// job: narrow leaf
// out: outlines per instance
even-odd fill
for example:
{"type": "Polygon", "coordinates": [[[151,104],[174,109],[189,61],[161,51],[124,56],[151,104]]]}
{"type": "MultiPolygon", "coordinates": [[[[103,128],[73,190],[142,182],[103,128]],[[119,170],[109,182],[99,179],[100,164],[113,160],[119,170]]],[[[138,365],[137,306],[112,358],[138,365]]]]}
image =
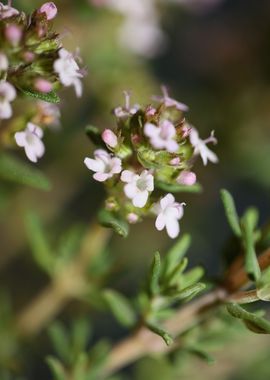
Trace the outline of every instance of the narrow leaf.
{"type": "Polygon", "coordinates": [[[46,361],[52,372],[55,380],[66,380],[66,376],[64,368],[60,361],[53,357],[50,356],[46,358],[46,361]]]}
{"type": "Polygon", "coordinates": [[[49,274],[53,273],[52,272],[54,260],[50,246],[48,242],[47,238],[44,233],[40,218],[36,213],[32,212],[28,212],[25,219],[26,230],[32,253],[35,260],[39,266],[49,274]]]}
{"type": "Polygon", "coordinates": [[[179,264],[174,267],[174,268],[168,276],[166,280],[166,285],[170,287],[171,286],[178,285],[181,279],[181,275],[184,271],[186,268],[188,264],[188,259],[185,257],[179,264]]]}
{"type": "Polygon", "coordinates": [[[133,326],[136,320],[136,316],[133,308],[128,300],[121,294],[113,290],[106,290],[103,292],[103,296],[108,306],[115,317],[118,321],[120,323],[124,326],[129,327],[133,326]]]}
{"type": "Polygon", "coordinates": [[[154,333],[158,335],[163,339],[167,346],[169,346],[173,343],[173,339],[171,335],[167,332],[161,328],[157,326],[150,323],[147,323],[147,327],[154,333]]]}
{"type": "Polygon", "coordinates": [[[204,275],[204,269],[201,267],[196,267],[188,271],[181,276],[180,282],[181,286],[185,288],[193,285],[199,281],[204,275]]]}
{"type": "Polygon", "coordinates": [[[63,361],[67,363],[70,363],[71,357],[71,352],[72,346],[69,339],[67,331],[62,323],[58,322],[54,322],[48,329],[48,334],[52,342],[54,348],[56,352],[63,361]]]}
{"type": "Polygon", "coordinates": [[[269,322],[265,319],[255,314],[249,312],[237,304],[233,303],[227,305],[227,309],[230,314],[236,318],[242,319],[249,329],[253,331],[253,332],[265,334],[270,334],[270,322],[269,322]]]}
{"type": "Polygon", "coordinates": [[[161,265],[161,261],[159,252],[156,252],[153,259],[150,271],[149,286],[150,294],[153,295],[157,294],[159,290],[159,282],[161,265]]]}
{"type": "Polygon", "coordinates": [[[51,189],[51,184],[47,177],[39,170],[7,154],[0,154],[0,178],[20,184],[29,186],[43,190],[47,191],[51,189]]]}
{"type": "Polygon", "coordinates": [[[239,218],[236,209],[235,204],[233,198],[230,193],[226,190],[222,189],[220,193],[223,204],[228,222],[233,232],[237,237],[241,237],[241,230],[239,222],[239,218]]]}
{"type": "Polygon", "coordinates": [[[192,285],[180,291],[177,295],[172,298],[175,300],[187,300],[189,301],[193,298],[200,292],[206,288],[206,285],[203,283],[198,283],[193,285],[192,285]]]}
{"type": "Polygon", "coordinates": [[[260,300],[265,301],[270,301],[270,285],[269,283],[265,285],[258,288],[257,291],[257,295],[260,300]]]}
{"type": "Polygon", "coordinates": [[[177,184],[171,184],[160,181],[155,181],[155,187],[168,192],[177,193],[183,192],[186,193],[201,193],[202,191],[202,186],[198,183],[195,184],[190,186],[177,184]]]}
{"type": "Polygon", "coordinates": [[[242,219],[242,225],[241,223],[242,230],[243,242],[245,250],[245,268],[251,280],[258,281],[261,275],[260,267],[258,263],[255,249],[254,236],[254,230],[256,226],[257,222],[257,218],[255,210],[252,208],[245,213],[242,219]]]}
{"type": "Polygon", "coordinates": [[[56,104],[60,102],[60,99],[58,95],[53,91],[52,91],[48,93],[42,93],[26,89],[19,88],[20,91],[26,96],[34,98],[40,100],[50,103],[54,103],[56,104]]]}
{"type": "Polygon", "coordinates": [[[106,210],[103,210],[99,213],[98,218],[100,222],[104,227],[108,227],[111,228],[122,237],[127,237],[129,232],[129,227],[127,222],[119,216],[106,210]]]}
{"type": "Polygon", "coordinates": [[[196,356],[209,364],[213,364],[215,362],[215,358],[214,358],[205,350],[201,347],[196,345],[197,346],[192,346],[188,347],[188,350],[193,354],[196,356]]]}
{"type": "Polygon", "coordinates": [[[167,276],[182,259],[186,253],[190,246],[191,242],[191,236],[187,234],[184,234],[181,238],[177,240],[177,241],[172,247],[167,254],[164,260],[164,264],[163,268],[164,268],[163,272],[165,277],[167,276]]]}

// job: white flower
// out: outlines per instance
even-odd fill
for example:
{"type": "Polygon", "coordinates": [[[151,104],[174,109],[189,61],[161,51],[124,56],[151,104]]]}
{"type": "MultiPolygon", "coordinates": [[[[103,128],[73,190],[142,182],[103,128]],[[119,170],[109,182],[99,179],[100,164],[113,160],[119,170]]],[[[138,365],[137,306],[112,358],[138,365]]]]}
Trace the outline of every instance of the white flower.
{"type": "Polygon", "coordinates": [[[13,85],[3,80],[1,81],[0,82],[0,119],[7,119],[11,117],[12,115],[12,109],[10,103],[11,102],[16,98],[16,91],[13,85]]]}
{"type": "Polygon", "coordinates": [[[166,149],[167,151],[172,153],[177,151],[178,149],[178,145],[176,141],[175,142],[176,132],[174,125],[171,122],[167,120],[163,120],[157,127],[155,124],[150,123],[146,123],[144,127],[144,132],[147,137],[149,137],[151,145],[155,148],[158,149],[166,149]]]}
{"type": "Polygon", "coordinates": [[[113,131],[109,129],[105,129],[102,134],[102,139],[109,147],[114,148],[118,145],[118,141],[117,137],[113,131]]]}
{"type": "Polygon", "coordinates": [[[166,86],[162,86],[161,88],[163,95],[164,96],[152,96],[153,100],[163,103],[166,107],[174,107],[179,110],[182,111],[188,111],[188,106],[183,103],[177,101],[169,96],[166,86]]]}
{"type": "Polygon", "coordinates": [[[125,118],[133,115],[139,110],[140,106],[137,104],[136,104],[132,106],[130,104],[130,93],[127,91],[123,91],[123,92],[125,99],[125,106],[123,107],[120,106],[115,108],[114,111],[115,116],[116,116],[119,118],[125,118]]]}
{"type": "Polygon", "coordinates": [[[160,200],[160,202],[154,205],[153,210],[156,215],[158,215],[155,224],[156,228],[160,231],[166,228],[168,234],[170,238],[175,238],[179,235],[180,229],[178,221],[182,218],[184,211],[184,207],[185,203],[179,203],[175,202],[175,198],[172,194],[168,194],[160,200]]]}
{"type": "Polygon", "coordinates": [[[8,5],[4,5],[1,1],[0,4],[0,19],[4,19],[9,18],[15,16],[19,14],[19,11],[16,9],[8,5]]]}
{"type": "Polygon", "coordinates": [[[0,52],[0,71],[7,71],[9,63],[8,62],[7,56],[4,53],[0,52]]]}
{"type": "Polygon", "coordinates": [[[150,191],[151,193],[154,189],[154,179],[152,174],[145,170],[139,175],[132,172],[128,170],[124,170],[121,175],[121,180],[126,183],[127,183],[124,187],[124,191],[126,196],[130,199],[135,207],[143,208],[147,202],[150,191]]]}
{"type": "Polygon", "coordinates": [[[35,162],[37,162],[38,158],[42,157],[45,151],[45,147],[41,139],[42,139],[43,135],[43,130],[38,126],[34,124],[29,122],[27,125],[26,129],[24,131],[15,133],[15,138],[17,145],[24,148],[25,150],[26,155],[30,161],[35,162]]]}
{"type": "Polygon", "coordinates": [[[192,128],[189,136],[191,145],[194,147],[194,155],[200,155],[202,159],[204,165],[206,165],[208,160],[214,163],[218,163],[218,158],[216,154],[209,149],[206,144],[210,142],[214,143],[214,144],[218,143],[212,132],[209,138],[202,141],[199,137],[198,131],[194,128],[192,128]]]}
{"type": "Polygon", "coordinates": [[[120,173],[122,169],[121,165],[121,161],[118,157],[114,157],[104,150],[100,149],[94,151],[94,155],[95,159],[85,158],[84,162],[87,168],[95,172],[93,176],[94,179],[100,182],[103,182],[110,178],[115,174],[120,173]]]}
{"type": "Polygon", "coordinates": [[[84,76],[80,73],[80,69],[72,54],[62,47],[59,52],[59,57],[54,63],[54,69],[59,75],[60,82],[66,87],[70,86],[74,86],[77,97],[80,97],[82,94],[82,84],[80,79],[84,76]]]}
{"type": "Polygon", "coordinates": [[[37,104],[40,120],[41,118],[41,123],[53,129],[59,129],[60,125],[60,120],[61,114],[59,109],[57,105],[43,101],[38,101],[37,104]]]}

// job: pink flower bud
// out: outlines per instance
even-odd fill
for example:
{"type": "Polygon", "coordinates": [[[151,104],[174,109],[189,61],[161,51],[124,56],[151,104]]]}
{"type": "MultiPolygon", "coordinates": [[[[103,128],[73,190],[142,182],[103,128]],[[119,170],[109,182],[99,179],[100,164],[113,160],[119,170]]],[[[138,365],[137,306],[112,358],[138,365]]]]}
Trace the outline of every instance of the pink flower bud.
{"type": "Polygon", "coordinates": [[[33,62],[34,58],[35,60],[35,55],[34,53],[30,51],[27,51],[23,53],[23,58],[25,61],[25,62],[29,63],[33,62]]]}
{"type": "Polygon", "coordinates": [[[52,2],[46,2],[40,7],[39,12],[40,13],[45,13],[46,15],[47,20],[52,20],[57,14],[57,9],[56,5],[52,2]]]}
{"type": "Polygon", "coordinates": [[[174,166],[178,166],[180,163],[180,158],[178,157],[174,157],[176,158],[173,158],[170,162],[171,165],[174,166]]]}
{"type": "Polygon", "coordinates": [[[127,216],[127,221],[131,224],[135,224],[139,219],[138,215],[134,213],[129,213],[127,216]]]}
{"type": "Polygon", "coordinates": [[[188,171],[182,171],[178,177],[177,180],[178,183],[184,185],[190,186],[195,184],[196,182],[196,174],[194,172],[188,171]]]}
{"type": "Polygon", "coordinates": [[[102,134],[102,140],[110,147],[115,148],[117,146],[118,142],[117,137],[114,132],[109,129],[105,129],[102,134]]]}
{"type": "Polygon", "coordinates": [[[52,84],[48,81],[42,78],[38,78],[37,80],[36,78],[34,85],[36,90],[43,93],[48,93],[52,91],[52,84]]]}
{"type": "Polygon", "coordinates": [[[13,45],[18,45],[22,37],[22,32],[21,28],[14,24],[10,24],[9,26],[8,24],[5,30],[5,36],[9,42],[13,45]]]}

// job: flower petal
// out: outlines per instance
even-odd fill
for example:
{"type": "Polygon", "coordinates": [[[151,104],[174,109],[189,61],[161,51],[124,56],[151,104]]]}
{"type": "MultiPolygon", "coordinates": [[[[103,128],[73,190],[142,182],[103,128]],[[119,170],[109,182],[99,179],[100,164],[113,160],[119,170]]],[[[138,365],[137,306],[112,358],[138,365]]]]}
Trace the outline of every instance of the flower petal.
{"type": "Polygon", "coordinates": [[[148,196],[148,192],[146,191],[142,191],[144,192],[140,192],[133,198],[132,202],[134,206],[139,208],[143,208],[147,202],[148,196]]]}
{"type": "Polygon", "coordinates": [[[163,215],[164,214],[159,214],[157,218],[156,217],[155,226],[158,231],[159,231],[163,230],[165,226],[165,219],[163,215]]]}
{"type": "Polygon", "coordinates": [[[166,229],[169,237],[174,239],[175,238],[179,235],[180,229],[179,224],[177,220],[173,218],[168,219],[170,220],[166,220],[166,229]]]}

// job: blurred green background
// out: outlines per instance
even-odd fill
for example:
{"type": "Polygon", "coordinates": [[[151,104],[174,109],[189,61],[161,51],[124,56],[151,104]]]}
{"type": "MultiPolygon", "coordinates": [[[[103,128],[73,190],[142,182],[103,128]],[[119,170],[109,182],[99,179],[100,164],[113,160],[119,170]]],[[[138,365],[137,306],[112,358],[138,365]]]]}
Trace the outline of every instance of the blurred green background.
{"type": "MultiPolygon", "coordinates": [[[[84,80],[84,94],[82,99],[76,99],[72,89],[62,92],[62,129],[56,132],[48,131],[45,138],[46,154],[38,165],[52,179],[53,189],[48,193],[1,184],[0,223],[1,253],[0,257],[1,285],[3,289],[9,289],[14,309],[19,311],[47,282],[46,276],[40,272],[30,255],[24,227],[24,215],[26,208],[35,209],[40,213],[50,235],[55,238],[74,222],[87,223],[95,220],[96,213],[103,201],[103,186],[93,181],[90,173],[83,165],[83,158],[90,155],[94,148],[84,134],[84,127],[89,123],[103,129],[115,125],[110,109],[123,103],[122,90],[131,90],[133,103],[148,103],[151,95],[159,93],[161,84],[169,85],[172,96],[189,105],[188,120],[199,129],[201,135],[207,137],[213,128],[219,142],[215,148],[220,160],[220,164],[204,166],[198,162],[196,166],[199,182],[205,187],[202,195],[182,194],[177,197],[188,204],[181,225],[182,231],[191,233],[193,240],[192,248],[189,253],[190,265],[204,264],[209,276],[216,276],[222,272],[222,251],[229,234],[219,197],[219,188],[228,188],[234,196],[240,213],[247,206],[253,204],[259,207],[262,225],[267,222],[270,209],[269,191],[270,187],[270,6],[269,0],[228,0],[212,2],[212,6],[189,7],[177,2],[164,1],[157,6],[159,25],[167,40],[158,55],[149,58],[136,54],[119,43],[118,35],[123,23],[123,15],[105,7],[95,7],[86,0],[55,1],[60,13],[54,23],[55,29],[64,35],[63,44],[72,51],[79,45],[83,62],[88,72],[84,80]]],[[[129,237],[124,240],[114,235],[110,245],[110,253],[115,259],[115,270],[109,281],[111,287],[119,289],[129,296],[133,294],[140,285],[153,252],[157,249],[164,253],[171,243],[164,233],[158,233],[154,228],[152,219],[132,227],[129,237]]],[[[258,380],[270,379],[270,367],[267,354],[258,360],[257,354],[270,347],[269,338],[248,335],[229,344],[225,353],[219,352],[218,363],[211,367],[198,363],[186,367],[182,378],[205,379],[258,380]],[[261,369],[262,375],[256,371],[253,367],[261,369]]],[[[51,378],[42,357],[51,352],[45,335],[27,344],[23,356],[25,377],[30,380],[51,378]]],[[[153,368],[159,368],[158,379],[170,379],[173,375],[166,373],[166,360],[145,359],[127,373],[127,378],[141,379],[154,378],[153,368]]],[[[124,333],[108,316],[94,314],[95,339],[104,335],[113,340],[119,339],[124,333]]],[[[59,317],[67,321],[75,317],[84,307],[74,301],[59,317]]],[[[15,7],[28,11],[40,6],[43,1],[19,0],[14,2],[15,7]]]]}

